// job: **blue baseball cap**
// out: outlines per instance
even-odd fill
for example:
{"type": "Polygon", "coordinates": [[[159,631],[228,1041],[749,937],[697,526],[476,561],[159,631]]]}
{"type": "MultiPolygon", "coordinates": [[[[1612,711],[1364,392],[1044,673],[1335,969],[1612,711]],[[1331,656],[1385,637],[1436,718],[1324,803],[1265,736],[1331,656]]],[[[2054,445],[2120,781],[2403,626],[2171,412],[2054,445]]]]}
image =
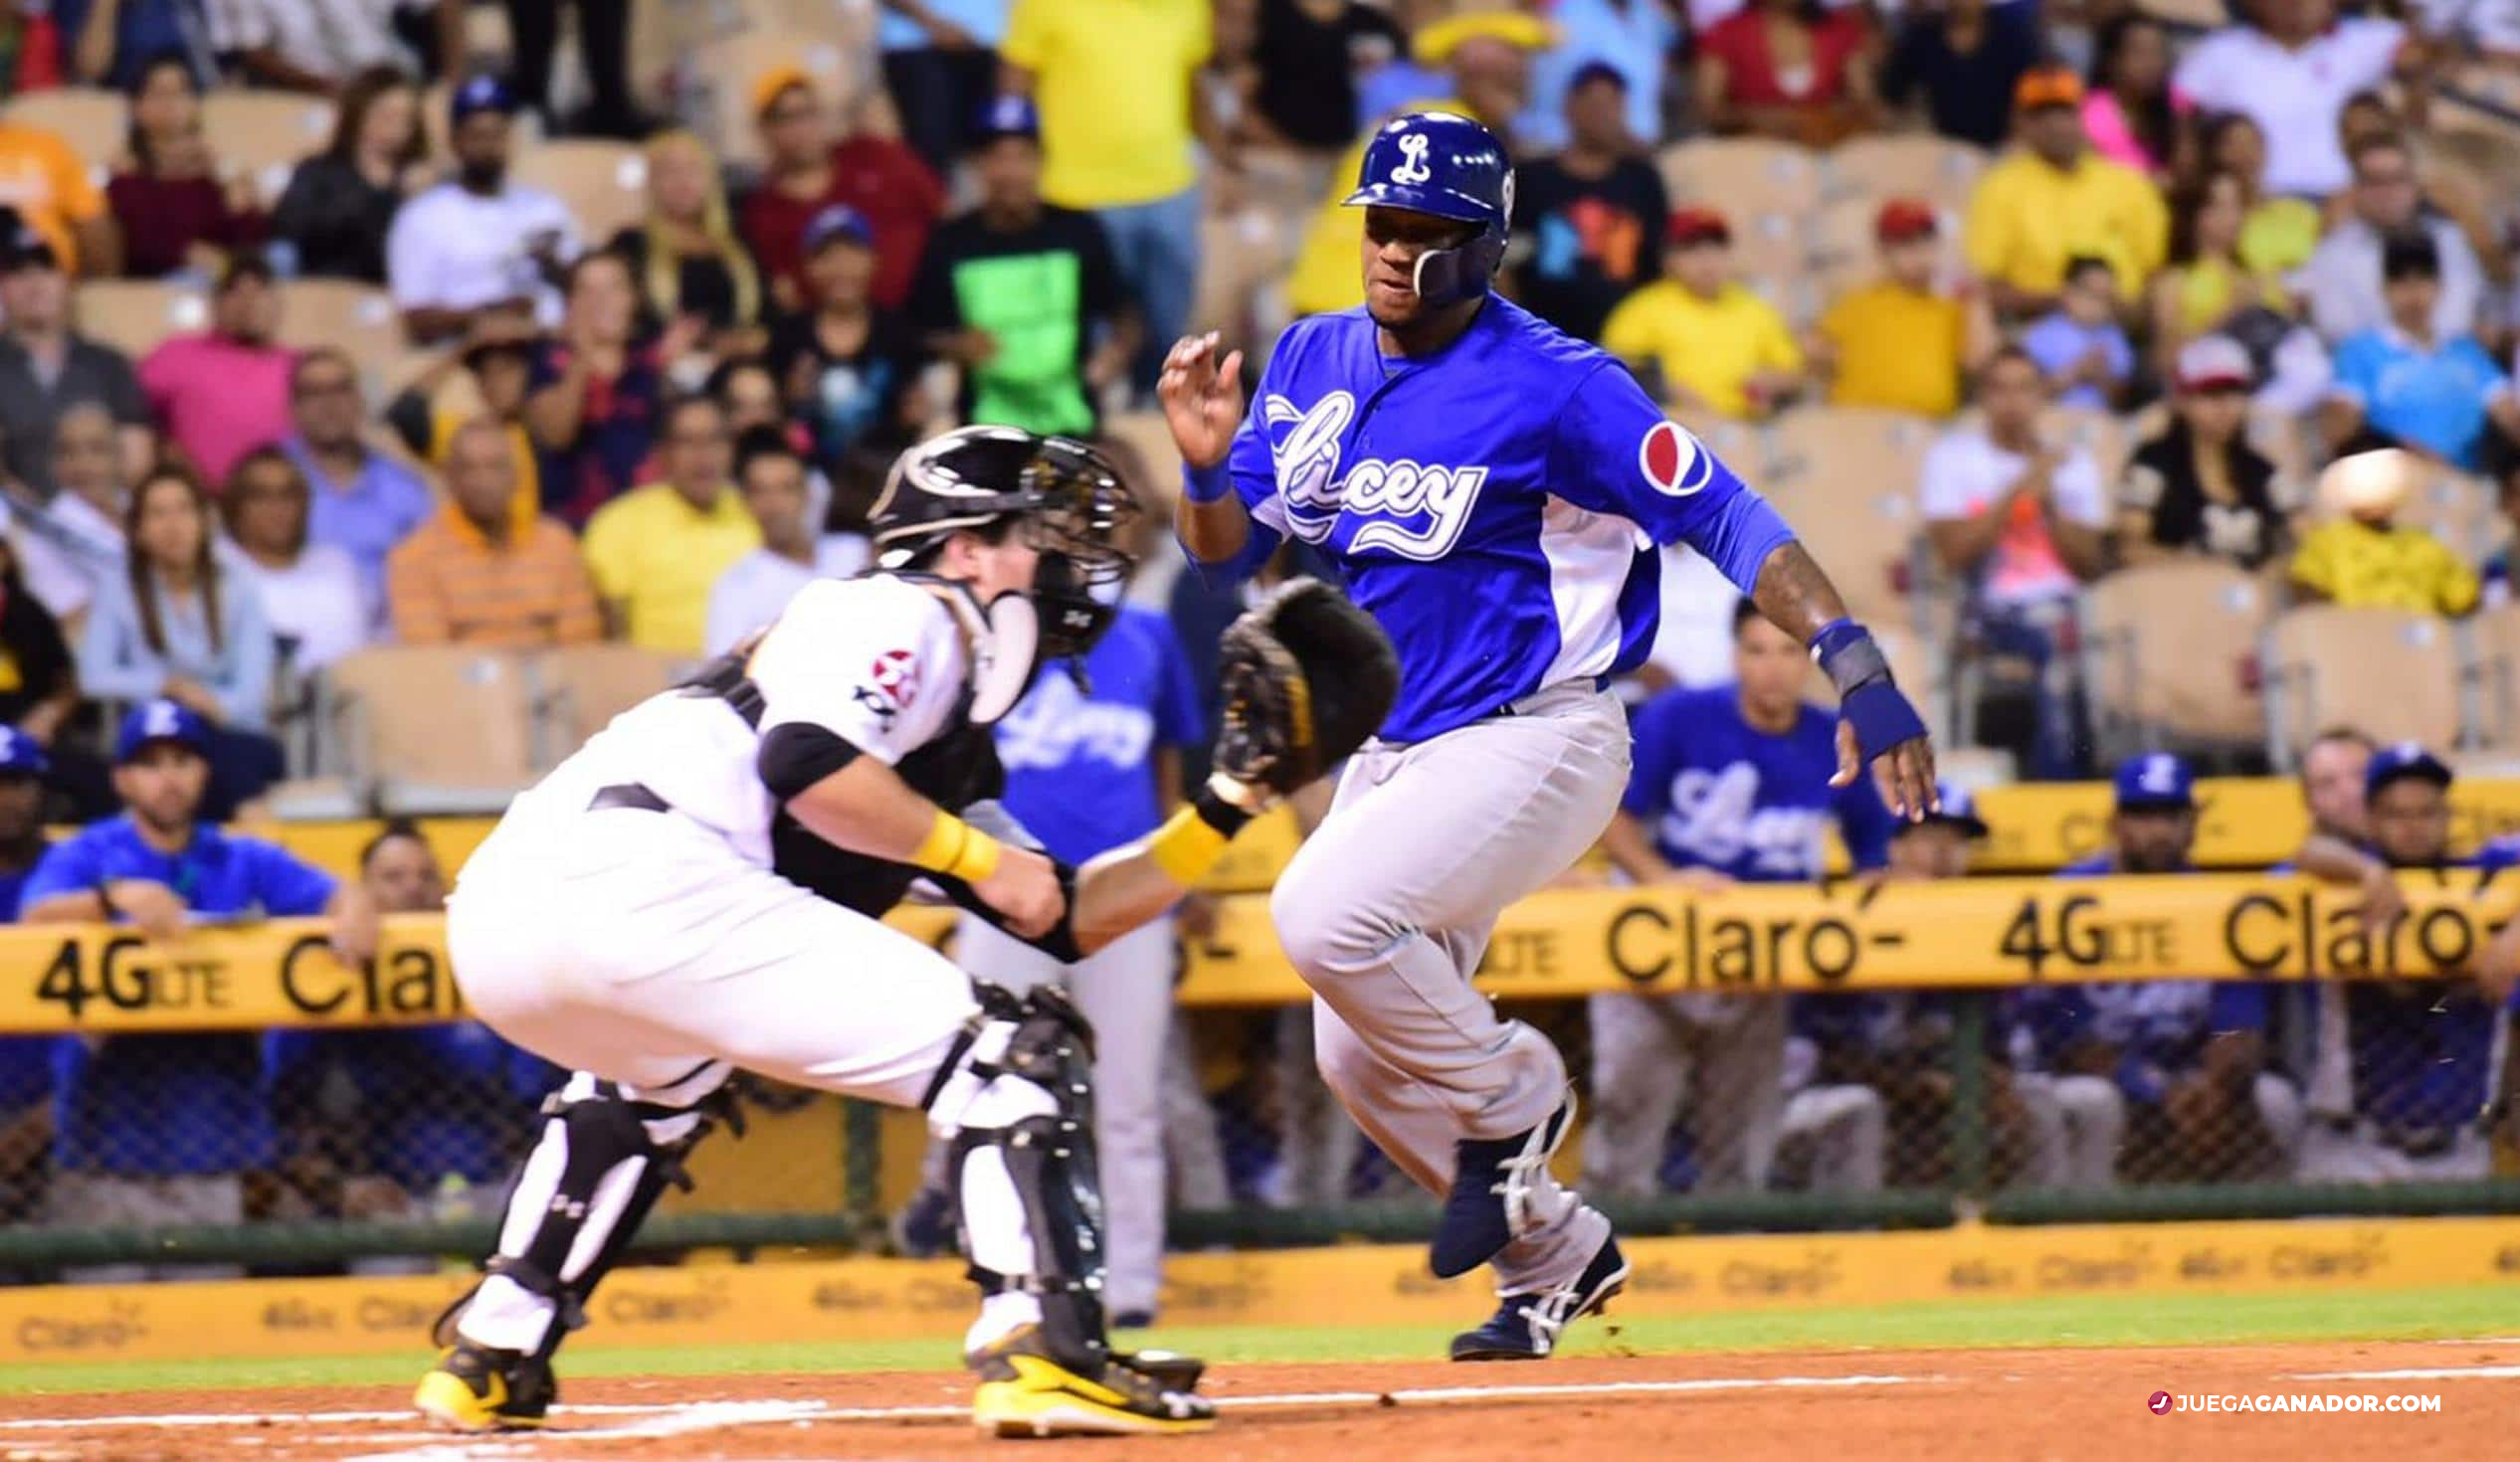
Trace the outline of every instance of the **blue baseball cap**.
{"type": "Polygon", "coordinates": [[[1596,82],[1607,82],[1617,87],[1624,92],[1629,90],[1629,83],[1625,74],[1609,62],[1597,59],[1585,63],[1571,75],[1566,90],[1571,92],[1596,82]]]}
{"type": "Polygon", "coordinates": [[[141,703],[127,713],[120,724],[116,744],[116,765],[129,764],[147,744],[163,741],[172,741],[206,757],[209,752],[211,738],[208,725],[199,714],[173,700],[162,697],[141,703]]]}
{"type": "Polygon", "coordinates": [[[845,204],[832,204],[820,210],[809,221],[800,235],[803,253],[810,258],[832,243],[846,240],[868,249],[873,248],[872,229],[862,214],[845,204]]]}
{"type": "Polygon", "coordinates": [[[1893,831],[1916,825],[1939,823],[1956,827],[1970,838],[1981,838],[1989,835],[1990,827],[1975,811],[1974,797],[1968,789],[1948,780],[1937,782],[1938,807],[1919,823],[1900,822],[1893,831]]]}
{"type": "Polygon", "coordinates": [[[0,776],[21,775],[40,779],[48,775],[50,768],[49,759],[42,744],[30,735],[14,727],[0,726],[0,776]]]}
{"type": "Polygon", "coordinates": [[[2402,741],[2382,747],[2373,754],[2368,764],[2365,782],[2366,798],[2374,797],[2389,783],[2408,778],[2419,778],[2445,789],[2453,782],[2453,774],[2447,765],[2434,756],[2419,741],[2402,741]]]}
{"type": "Polygon", "coordinates": [[[476,112],[493,111],[511,116],[521,109],[516,96],[503,81],[493,75],[482,74],[470,78],[455,90],[450,98],[450,124],[457,127],[476,112]]]}
{"type": "Polygon", "coordinates": [[[1000,95],[982,108],[973,130],[972,145],[978,148],[1005,136],[1020,136],[1038,140],[1041,132],[1039,110],[1030,98],[1019,95],[1000,95]]]}
{"type": "Polygon", "coordinates": [[[2194,772],[2185,760],[2169,753],[2148,753],[2131,757],[2121,763],[2114,777],[2115,806],[2120,810],[2149,809],[2185,809],[2194,807],[2194,772]]]}

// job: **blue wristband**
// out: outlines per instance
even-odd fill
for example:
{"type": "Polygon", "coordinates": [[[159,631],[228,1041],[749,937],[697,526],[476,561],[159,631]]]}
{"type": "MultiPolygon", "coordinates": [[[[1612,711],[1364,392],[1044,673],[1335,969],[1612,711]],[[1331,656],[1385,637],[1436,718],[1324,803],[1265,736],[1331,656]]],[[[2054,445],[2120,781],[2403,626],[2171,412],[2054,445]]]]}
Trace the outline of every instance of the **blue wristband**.
{"type": "Polygon", "coordinates": [[[1215,463],[1205,467],[1195,466],[1185,460],[1183,467],[1183,495],[1186,500],[1199,504],[1219,502],[1233,492],[1232,474],[1224,458],[1215,463]]]}

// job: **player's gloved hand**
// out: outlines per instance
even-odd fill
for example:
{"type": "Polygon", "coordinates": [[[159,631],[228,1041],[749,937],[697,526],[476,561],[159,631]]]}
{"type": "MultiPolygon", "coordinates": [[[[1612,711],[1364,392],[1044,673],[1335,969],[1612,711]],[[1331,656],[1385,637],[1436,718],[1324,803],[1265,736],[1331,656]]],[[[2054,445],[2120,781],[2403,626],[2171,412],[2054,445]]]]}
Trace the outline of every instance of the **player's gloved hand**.
{"type": "Polygon", "coordinates": [[[1843,786],[1876,761],[1883,763],[1883,790],[1893,813],[1917,822],[1938,805],[1932,751],[1924,723],[1892,678],[1886,658],[1863,626],[1842,618],[1822,628],[1811,644],[1816,660],[1832,680],[1840,695],[1839,770],[1831,785],[1843,786]]]}
{"type": "Polygon", "coordinates": [[[1287,582],[1229,626],[1220,642],[1220,673],[1224,725],[1212,759],[1218,774],[1241,786],[1282,796],[1317,780],[1357,748],[1387,718],[1400,681],[1396,652],[1376,622],[1332,587],[1307,577],[1287,582]]]}
{"type": "Polygon", "coordinates": [[[1011,845],[1004,846],[995,869],[972,885],[975,894],[1005,917],[1010,931],[1028,938],[1041,936],[1056,926],[1066,910],[1066,894],[1053,861],[1042,853],[1011,845]]]}

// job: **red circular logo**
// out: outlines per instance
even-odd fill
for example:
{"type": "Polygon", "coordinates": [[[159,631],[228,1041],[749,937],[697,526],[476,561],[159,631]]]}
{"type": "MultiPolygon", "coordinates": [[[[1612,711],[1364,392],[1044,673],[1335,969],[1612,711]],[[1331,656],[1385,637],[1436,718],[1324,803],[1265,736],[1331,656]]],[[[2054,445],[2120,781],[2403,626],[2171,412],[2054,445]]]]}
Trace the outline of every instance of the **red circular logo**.
{"type": "Polygon", "coordinates": [[[1648,430],[1639,448],[1640,468],[1654,490],[1669,496],[1688,496],[1704,488],[1708,476],[1700,468],[1702,451],[1694,439],[1674,422],[1662,421],[1648,430]]]}

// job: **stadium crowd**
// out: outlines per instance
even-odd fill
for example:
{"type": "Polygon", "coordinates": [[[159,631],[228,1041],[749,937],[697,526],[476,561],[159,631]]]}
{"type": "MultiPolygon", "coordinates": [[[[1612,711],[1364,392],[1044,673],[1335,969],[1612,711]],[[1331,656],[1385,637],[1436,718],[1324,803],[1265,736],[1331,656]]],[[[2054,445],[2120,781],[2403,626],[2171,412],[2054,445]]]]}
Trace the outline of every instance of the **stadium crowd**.
{"type": "MultiPolygon", "coordinates": [[[[1822,471],[1901,501],[1916,538],[1832,567],[1970,692],[1948,721],[2030,778],[2117,777],[2111,872],[2189,868],[2193,769],[2179,758],[2103,756],[2079,679],[2078,613],[2095,582],[2169,561],[2222,561],[2285,599],[2457,617],[2509,598],[2503,513],[2520,518],[2512,128],[2478,111],[2448,126],[2440,84],[2494,76],[2520,53],[2502,7],[2254,0],[2175,24],[2118,0],[752,0],[745,23],[773,31],[810,12],[847,42],[839,81],[805,56],[691,87],[632,73],[632,28],[676,6],[506,0],[501,55],[464,0],[58,0],[12,10],[0,47],[0,890],[23,921],[322,915],[349,956],[372,950],[377,912],[434,907],[445,885],[423,839],[390,825],[346,883],[219,826],[305,767],[307,685],[383,646],[533,650],[613,640],[690,659],[730,646],[809,580],[866,566],[865,516],[895,452],[957,421],[1102,438],[1161,518],[1173,462],[1150,393],[1162,349],[1194,327],[1260,354],[1290,316],[1359,303],[1356,216],[1339,206],[1377,119],[1425,103],[1469,113],[1508,140],[1520,168],[1503,293],[1618,357],[1757,484],[1794,443],[1852,445],[1822,471]],[[277,174],[222,157],[270,141],[213,125],[220,100],[248,88],[320,97],[331,131],[277,174]],[[302,333],[314,280],[368,289],[388,351],[302,333]],[[197,316],[140,341],[92,320],[122,279],[200,301],[197,316]],[[103,86],[127,98],[118,136],[83,147],[43,124],[50,93],[103,86]],[[565,187],[542,165],[572,138],[616,138],[565,187]],[[606,187],[640,190],[620,222],[585,210],[606,187]],[[565,8],[582,78],[556,67],[565,8]],[[92,824],[47,849],[46,817],[92,824]]],[[[0,1045],[0,1218],[96,1223],[405,1213],[497,1183],[546,1076],[473,1026],[356,1034],[11,1039],[0,1045]]],[[[2474,990],[2270,1001],[2261,992],[2156,985],[2039,990],[1990,1022],[1989,1081],[2003,1182],[2481,1175],[2504,1016],[2474,990]]],[[[1864,997],[1681,1005],[1597,999],[1590,1186],[1614,1192],[1940,1183],[1952,1019],[1939,1001],[1864,997]]],[[[1636,683],[1643,772],[1610,848],[1627,877],[1696,882],[1818,876],[1821,823],[1835,818],[1859,867],[1957,877],[1978,824],[1957,795],[1933,823],[1901,829],[1853,797],[1707,841],[1722,797],[1652,754],[1655,723],[1731,715],[1746,747],[1795,734],[1809,666],[1674,557],[1664,641],[1636,683]]],[[[1018,812],[1071,858],[1142,832],[1200,766],[1216,634],[1244,602],[1152,542],[1089,701],[1051,679],[1001,733],[1018,812]]],[[[1318,1088],[1299,1009],[1263,1029],[1236,1069],[1265,1132],[1217,1134],[1179,1028],[1132,1031],[1147,1121],[1105,1143],[1193,1204],[1341,1202],[1371,1188],[1376,1163],[1318,1088]]],[[[2380,870],[2445,860],[2447,762],[2340,731],[2300,757],[2319,830],[2303,866],[2386,894],[2380,870]]],[[[2219,748],[2231,766],[2265,766],[2263,742],[2219,748]]]]}

